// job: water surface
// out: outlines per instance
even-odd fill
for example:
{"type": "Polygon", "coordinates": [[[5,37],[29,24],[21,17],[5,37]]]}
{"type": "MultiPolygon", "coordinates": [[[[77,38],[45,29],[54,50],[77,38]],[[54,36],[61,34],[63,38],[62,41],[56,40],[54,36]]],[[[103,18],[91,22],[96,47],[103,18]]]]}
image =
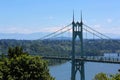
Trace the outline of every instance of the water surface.
{"type": "MultiPolygon", "coordinates": [[[[85,65],[85,76],[86,80],[92,80],[95,75],[96,74],[102,72],[103,72],[109,75],[109,74],[113,74],[118,73],[118,69],[120,69],[120,64],[114,64],[100,63],[90,62],[86,62],[85,65]]],[[[56,80],[70,80],[71,76],[71,62],[67,62],[65,63],[60,65],[52,66],[49,67],[51,75],[54,77],[55,77],[56,80]]],[[[76,80],[80,80],[80,76],[78,72],[77,73],[76,80]]]]}

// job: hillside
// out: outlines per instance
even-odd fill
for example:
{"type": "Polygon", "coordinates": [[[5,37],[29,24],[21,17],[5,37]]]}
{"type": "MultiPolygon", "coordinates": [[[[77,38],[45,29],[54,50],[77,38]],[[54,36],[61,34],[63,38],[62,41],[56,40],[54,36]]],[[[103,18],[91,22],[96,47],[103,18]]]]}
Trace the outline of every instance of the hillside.
{"type": "MultiPolygon", "coordinates": [[[[71,43],[73,43],[69,40],[42,40],[44,41],[38,40],[20,40],[6,39],[2,39],[4,40],[0,40],[0,54],[3,54],[1,53],[7,54],[7,53],[9,47],[21,46],[24,50],[24,51],[29,53],[33,55],[51,55],[56,56],[54,55],[61,56],[70,56],[71,54],[71,43]]],[[[120,52],[120,40],[111,40],[113,41],[107,40],[84,40],[84,54],[87,55],[95,56],[99,55],[103,55],[103,53],[108,52],[120,52]]],[[[80,46],[79,46],[80,44],[78,40],[76,43],[76,55],[79,55],[80,51],[80,46]]]]}

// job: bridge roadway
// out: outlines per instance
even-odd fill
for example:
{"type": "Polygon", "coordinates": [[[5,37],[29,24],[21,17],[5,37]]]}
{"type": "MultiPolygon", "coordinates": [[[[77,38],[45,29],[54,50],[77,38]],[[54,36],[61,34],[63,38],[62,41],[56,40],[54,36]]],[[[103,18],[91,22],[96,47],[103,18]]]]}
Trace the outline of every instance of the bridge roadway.
{"type": "MultiPolygon", "coordinates": [[[[110,57],[96,56],[84,56],[83,58],[81,57],[76,57],[75,60],[79,61],[92,62],[106,63],[120,64],[120,56],[118,57],[112,58],[114,57],[110,57]]],[[[52,59],[65,60],[71,60],[71,57],[67,57],[65,56],[61,57],[60,55],[60,57],[56,56],[42,56],[43,59],[52,59]]],[[[9,55],[4,55],[7,56],[9,55]]],[[[0,56],[1,58],[1,54],[0,56]]],[[[35,56],[35,55],[34,54],[34,56],[35,56]]]]}
{"type": "MultiPolygon", "coordinates": [[[[81,57],[76,57],[75,60],[89,62],[96,62],[103,63],[107,63],[120,64],[120,57],[114,58],[109,57],[105,57],[99,56],[101,57],[93,56],[84,56],[83,58],[81,57]]],[[[52,59],[65,60],[71,60],[71,57],[63,57],[49,56],[42,56],[43,59],[52,59]]]]}

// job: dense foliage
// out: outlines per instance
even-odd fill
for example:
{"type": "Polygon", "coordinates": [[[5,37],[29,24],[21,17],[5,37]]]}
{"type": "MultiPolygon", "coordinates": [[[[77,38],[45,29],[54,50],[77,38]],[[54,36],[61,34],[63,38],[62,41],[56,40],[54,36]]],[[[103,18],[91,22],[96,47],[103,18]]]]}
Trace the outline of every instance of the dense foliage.
{"type": "Polygon", "coordinates": [[[111,75],[109,76],[104,73],[98,73],[94,78],[93,80],[120,80],[120,74],[111,75]]]}
{"type": "Polygon", "coordinates": [[[23,49],[19,47],[14,47],[16,48],[9,48],[9,56],[8,56],[9,58],[2,57],[1,61],[0,62],[0,80],[53,80],[55,79],[50,76],[48,66],[46,61],[41,59],[41,57],[37,56],[31,56],[26,54],[22,54],[25,52],[21,51],[23,49]],[[12,57],[11,55],[12,53],[12,57]],[[14,53],[15,52],[17,53],[14,53]]]}
{"type": "Polygon", "coordinates": [[[16,46],[15,48],[9,47],[8,52],[8,58],[15,58],[20,56],[24,54],[28,55],[28,53],[27,52],[23,52],[23,51],[22,47],[16,46]]]}
{"type": "MultiPolygon", "coordinates": [[[[27,52],[33,55],[40,55],[45,56],[43,55],[47,56],[45,55],[61,56],[71,56],[71,51],[72,47],[71,49],[72,44],[70,43],[73,43],[69,40],[42,40],[44,41],[38,40],[0,40],[0,54],[5,53],[3,54],[7,54],[8,48],[10,47],[21,46],[23,49],[23,51],[27,52]]],[[[88,39],[90,40],[84,40],[84,54],[87,55],[92,56],[103,55],[103,53],[108,52],[120,52],[120,40],[98,40],[100,39],[96,40],[92,40],[88,39]]],[[[77,40],[76,45],[76,55],[79,55],[80,51],[80,44],[77,39],[76,42],[77,40]]]]}

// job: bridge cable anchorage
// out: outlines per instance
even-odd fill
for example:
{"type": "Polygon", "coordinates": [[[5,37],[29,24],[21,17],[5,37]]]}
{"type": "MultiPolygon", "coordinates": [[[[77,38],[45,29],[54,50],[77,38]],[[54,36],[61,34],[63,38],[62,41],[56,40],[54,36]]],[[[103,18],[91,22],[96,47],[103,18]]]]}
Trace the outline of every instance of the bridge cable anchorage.
{"type": "Polygon", "coordinates": [[[73,28],[70,28],[66,30],[54,35],[48,38],[45,39],[49,39],[55,37],[64,33],[71,30],[73,28]]]}
{"type": "Polygon", "coordinates": [[[54,32],[44,36],[39,39],[43,40],[48,37],[57,33],[58,32],[59,32],[68,27],[73,23],[71,23],[66,26],[54,32]]]}
{"type": "Polygon", "coordinates": [[[103,34],[97,31],[85,24],[82,24],[87,27],[93,31],[107,38],[108,39],[112,40],[110,37],[103,34]]]}

